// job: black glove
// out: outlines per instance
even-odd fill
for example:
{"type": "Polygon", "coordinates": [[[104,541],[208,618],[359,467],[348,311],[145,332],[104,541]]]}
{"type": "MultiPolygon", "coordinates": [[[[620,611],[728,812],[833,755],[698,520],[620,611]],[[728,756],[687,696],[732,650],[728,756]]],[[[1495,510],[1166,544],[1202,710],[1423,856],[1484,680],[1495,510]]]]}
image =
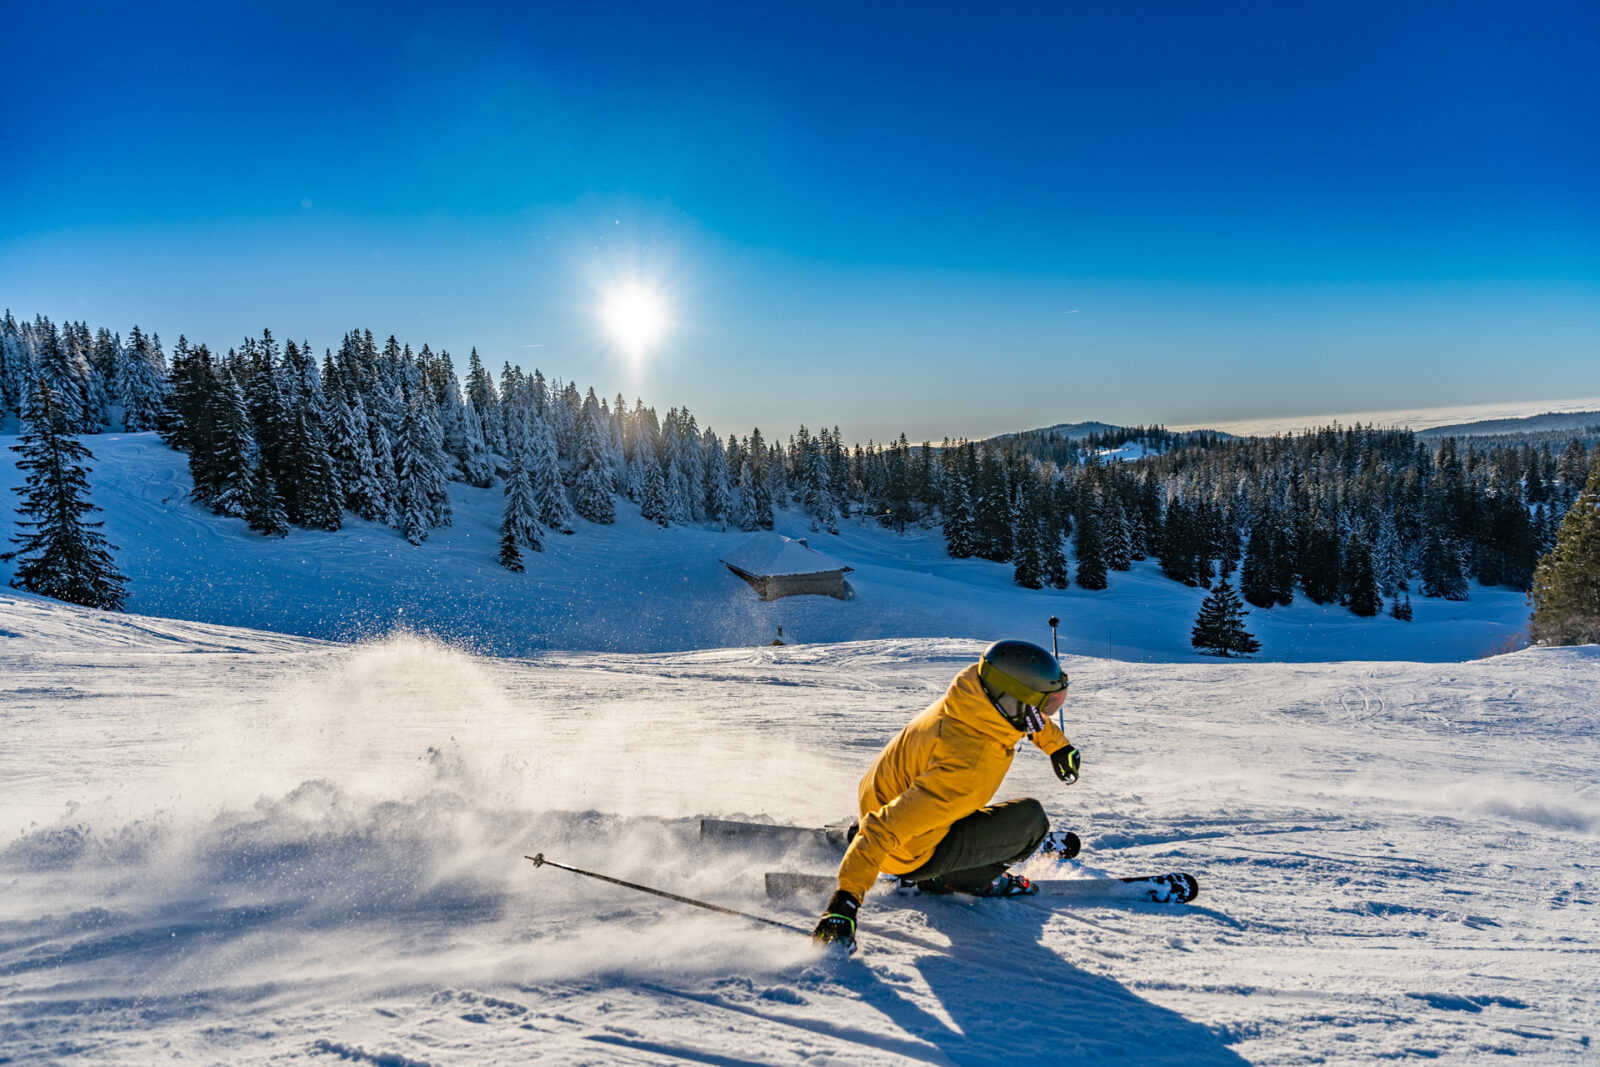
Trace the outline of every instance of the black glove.
{"type": "Polygon", "coordinates": [[[1056,774],[1065,784],[1073,784],[1079,779],[1080,753],[1076,746],[1068,745],[1052,753],[1050,758],[1056,774]]]}
{"type": "Polygon", "coordinates": [[[853,953],[856,947],[855,937],[856,917],[860,902],[853,894],[839,889],[833,895],[824,914],[813,932],[813,941],[820,945],[841,944],[853,953]]]}

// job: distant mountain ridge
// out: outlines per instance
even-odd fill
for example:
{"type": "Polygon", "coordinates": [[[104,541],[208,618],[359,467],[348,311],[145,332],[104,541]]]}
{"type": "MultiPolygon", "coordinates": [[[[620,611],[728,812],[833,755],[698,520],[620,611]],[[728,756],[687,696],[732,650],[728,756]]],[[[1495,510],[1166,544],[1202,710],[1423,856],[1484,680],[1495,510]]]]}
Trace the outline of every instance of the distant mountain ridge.
{"type": "Polygon", "coordinates": [[[1196,435],[1204,435],[1216,439],[1231,439],[1237,435],[1205,428],[1179,431],[1169,431],[1155,423],[1144,426],[1132,426],[1106,423],[1101,421],[1084,421],[1082,422],[1057,424],[1046,427],[998,434],[993,439],[997,440],[1034,435],[1045,436],[1052,434],[1071,440],[1079,440],[1096,435],[1148,432],[1158,430],[1173,438],[1183,438],[1196,435]]]}
{"type": "MultiPolygon", "coordinates": [[[[1591,430],[1600,428],[1600,410],[1570,412],[1551,412],[1523,417],[1478,420],[1424,428],[1414,430],[1417,436],[1426,438],[1490,436],[1570,430],[1591,430]]],[[[996,435],[995,440],[1055,435],[1067,440],[1076,441],[1098,435],[1136,433],[1144,427],[1132,427],[1092,420],[1080,422],[1056,424],[1051,426],[996,435]]],[[[1203,434],[1214,440],[1233,439],[1242,435],[1209,429],[1195,429],[1183,431],[1168,431],[1171,437],[1178,439],[1203,434]]]]}
{"type": "Polygon", "coordinates": [[[1479,436],[1571,429],[1583,429],[1600,426],[1600,411],[1552,412],[1527,417],[1485,420],[1434,427],[1416,431],[1420,437],[1479,436]]]}
{"type": "Polygon", "coordinates": [[[1020,431],[1015,434],[998,435],[1002,437],[1024,434],[1037,434],[1044,435],[1055,433],[1065,438],[1075,440],[1084,438],[1092,434],[1101,434],[1125,428],[1119,426],[1098,421],[1087,421],[1083,422],[1058,424],[1052,426],[1031,430],[1020,431]]]}

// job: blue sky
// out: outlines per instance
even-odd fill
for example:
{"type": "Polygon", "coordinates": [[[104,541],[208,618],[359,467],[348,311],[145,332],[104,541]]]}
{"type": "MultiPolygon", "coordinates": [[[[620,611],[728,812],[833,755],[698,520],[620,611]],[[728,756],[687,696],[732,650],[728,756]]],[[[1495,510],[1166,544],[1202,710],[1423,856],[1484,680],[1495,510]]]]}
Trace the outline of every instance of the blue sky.
{"type": "Polygon", "coordinates": [[[0,301],[19,313],[142,326],[224,347],[264,326],[326,348],[351,326],[532,368],[665,407],[683,403],[722,432],[838,423],[849,437],[976,435],[1082,419],[1176,424],[1600,394],[1600,7],[1581,1],[1515,4],[1114,4],[873,6],[526,4],[12,5],[0,112],[12,162],[0,170],[0,301]],[[673,327],[643,362],[626,360],[596,323],[603,292],[636,275],[666,294],[673,327]]]}

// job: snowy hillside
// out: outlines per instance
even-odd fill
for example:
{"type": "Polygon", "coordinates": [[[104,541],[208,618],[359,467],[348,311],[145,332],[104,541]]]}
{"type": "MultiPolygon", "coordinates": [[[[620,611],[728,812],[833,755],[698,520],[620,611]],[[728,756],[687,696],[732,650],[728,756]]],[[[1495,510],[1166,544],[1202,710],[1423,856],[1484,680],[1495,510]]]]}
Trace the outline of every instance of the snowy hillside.
{"type": "Polygon", "coordinates": [[[1354,1063],[1385,1059],[1589,1061],[1600,1010],[1594,971],[1600,948],[1598,649],[1533,650],[1469,663],[1128,663],[1072,656],[1068,729],[1085,752],[1083,781],[1062,787],[1037,751],[1023,750],[1003,793],[1038,795],[1056,823],[1083,833],[1086,853],[1063,873],[1193,870],[1204,892],[1193,906],[868,897],[858,958],[817,959],[805,939],[527,864],[531,852],[810,926],[816,903],[769,904],[759,888],[764,869],[827,870],[830,856],[713,846],[696,840],[696,815],[744,815],[815,824],[844,814],[872,752],[982,647],[975,640],[893,640],[636,655],[557,652],[496,661],[407,636],[353,646],[135,616],[102,615],[6,593],[0,608],[0,1058],[15,1063],[273,1062],[293,1057],[376,1064],[565,1063],[1354,1063]]]}
{"type": "MultiPolygon", "coordinates": [[[[296,530],[283,540],[263,539],[239,520],[216,517],[190,501],[187,461],[148,434],[89,437],[95,456],[90,484],[129,584],[130,611],[338,640],[388,633],[399,624],[498,654],[520,655],[551,648],[621,651],[669,651],[764,644],[782,627],[786,640],[809,643],[909,637],[1049,637],[1043,623],[1052,613],[1062,618],[1062,650],[1142,661],[1196,661],[1188,634],[1205,593],[1163,578],[1153,561],[1113,575],[1107,591],[1027,591],[1012,582],[1012,565],[949,558],[938,530],[893,534],[873,524],[842,523],[838,537],[812,533],[803,515],[779,514],[778,532],[803,538],[855,569],[848,579],[856,595],[847,602],[812,596],[765,603],[717,561],[747,535],[698,527],[657,528],[623,500],[613,527],[583,523],[571,537],[551,536],[544,553],[526,553],[527,573],[512,575],[495,562],[503,493],[450,483],[455,522],[415,547],[387,527],[352,518],[340,532],[296,530]]],[[[1415,622],[1355,618],[1343,607],[1308,603],[1253,613],[1246,622],[1263,643],[1262,660],[1399,659],[1430,661],[1465,660],[1513,646],[1525,629],[1528,607],[1522,593],[1478,586],[1465,603],[1415,598],[1415,622]]],[[[20,481],[7,438],[0,438],[0,495],[20,481]]],[[[10,578],[12,565],[0,562],[0,585],[10,578]]]]}

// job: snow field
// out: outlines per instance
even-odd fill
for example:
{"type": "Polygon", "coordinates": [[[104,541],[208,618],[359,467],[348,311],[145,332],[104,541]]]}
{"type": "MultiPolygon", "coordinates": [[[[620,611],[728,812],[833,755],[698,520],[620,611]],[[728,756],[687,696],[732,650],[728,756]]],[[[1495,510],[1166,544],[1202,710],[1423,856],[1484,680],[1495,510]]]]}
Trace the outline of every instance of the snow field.
{"type": "Polygon", "coordinates": [[[1025,745],[1001,796],[1033,795],[1086,842],[1080,862],[1031,874],[1195,872],[1203,894],[1192,907],[870,896],[862,913],[862,954],[850,962],[815,956],[805,940],[527,863],[531,853],[809,926],[820,902],[770,903],[761,894],[765,869],[827,870],[836,859],[814,848],[743,848],[697,840],[699,815],[818,824],[843,816],[875,750],[982,648],[982,641],[908,639],[629,655],[550,651],[527,659],[489,659],[406,632],[355,646],[148,617],[104,615],[4,593],[0,610],[0,1050],[14,1062],[146,1063],[175,1056],[245,1064],[297,1056],[375,1063],[591,1062],[1288,1063],[1523,1056],[1540,1063],[1588,1059],[1600,1009],[1592,975],[1600,945],[1600,794],[1593,777],[1600,649],[1537,650],[1468,663],[1129,663],[1072,656],[1067,728],[1085,753],[1085,780],[1065,788],[1025,745]]]}

